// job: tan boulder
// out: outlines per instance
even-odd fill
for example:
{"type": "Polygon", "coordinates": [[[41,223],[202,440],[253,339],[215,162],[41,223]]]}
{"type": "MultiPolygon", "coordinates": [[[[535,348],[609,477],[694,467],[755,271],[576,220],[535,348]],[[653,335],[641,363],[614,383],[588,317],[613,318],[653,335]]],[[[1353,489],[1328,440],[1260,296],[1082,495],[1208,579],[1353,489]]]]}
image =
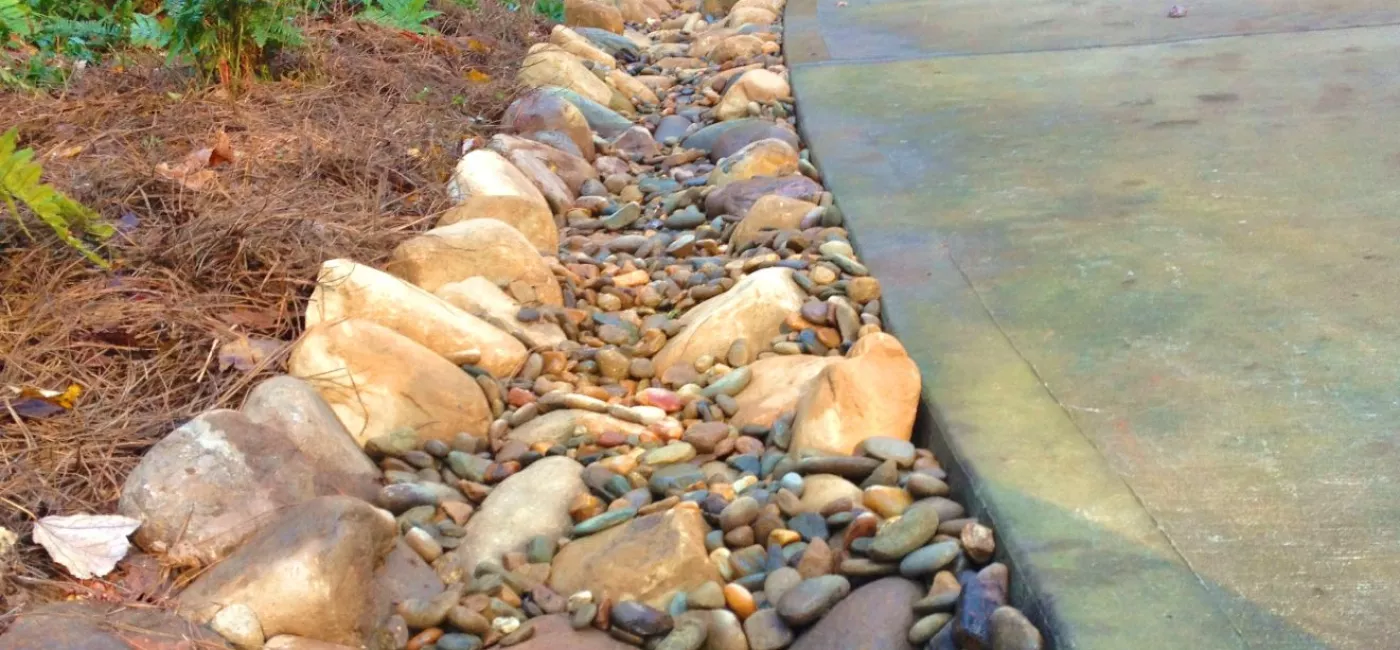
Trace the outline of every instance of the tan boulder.
{"type": "Polygon", "coordinates": [[[466,154],[455,167],[453,176],[449,184],[449,193],[459,203],[473,196],[494,196],[499,195],[516,196],[533,201],[544,208],[548,207],[544,197],[527,176],[498,153],[485,149],[476,149],[466,154]]]}
{"type": "Polygon", "coordinates": [[[347,320],[321,324],[306,331],[292,350],[288,363],[289,373],[311,383],[362,447],[368,439],[404,428],[415,429],[420,439],[451,440],[459,431],[484,437],[491,421],[491,410],[479,385],[471,376],[429,349],[387,327],[369,321],[347,320]]]}
{"type": "Polygon", "coordinates": [[[347,260],[329,260],[322,265],[316,288],[309,299],[305,318],[307,327],[349,319],[357,319],[377,323],[413,340],[456,365],[471,363],[500,378],[512,378],[524,363],[528,352],[521,342],[487,322],[422,289],[381,271],[347,260]]]}
{"type": "Polygon", "coordinates": [[[662,93],[675,86],[676,80],[670,76],[658,75],[639,75],[634,78],[640,83],[644,85],[654,93],[662,93]]]}
{"type": "Polygon", "coordinates": [[[766,103],[791,96],[791,88],[787,80],[781,76],[765,69],[747,71],[728,86],[715,110],[716,119],[722,121],[746,117],[749,102],[766,103]]]}
{"type": "Polygon", "coordinates": [[[863,502],[863,491],[855,484],[839,476],[828,474],[816,474],[804,477],[803,491],[798,508],[798,512],[819,512],[829,504],[840,499],[850,499],[853,504],[860,506],[863,502]]]}
{"type": "Polygon", "coordinates": [[[278,511],[317,496],[316,475],[311,463],[280,430],[256,424],[241,412],[219,409],[204,412],[174,430],[148,450],[124,482],[117,511],[143,522],[132,538],[140,547],[176,563],[196,565],[219,561],[239,546],[265,519],[278,511]]]}
{"type": "Polygon", "coordinates": [[[770,138],[753,142],[731,155],[721,160],[709,177],[709,185],[722,186],[734,182],[760,177],[780,177],[798,173],[798,151],[782,139],[770,138]]]}
{"type": "Polygon", "coordinates": [[[810,450],[836,454],[852,454],[859,443],[867,438],[879,436],[910,440],[921,387],[919,370],[897,339],[885,333],[875,333],[862,338],[853,345],[846,358],[825,368],[809,386],[798,405],[790,451],[794,453],[810,450]]]}
{"type": "Polygon", "coordinates": [[[737,34],[737,30],[718,27],[713,27],[694,35],[688,49],[688,56],[697,58],[708,59],[715,48],[721,43],[737,34]]]}
{"type": "Polygon", "coordinates": [[[624,22],[637,23],[644,23],[651,19],[656,19],[660,17],[659,13],[655,11],[647,4],[641,0],[612,0],[618,8],[623,18],[624,22]]]}
{"type": "Polygon", "coordinates": [[[558,227],[549,207],[518,196],[499,195],[495,196],[474,196],[448,210],[437,221],[437,228],[475,219],[493,219],[507,224],[519,231],[543,254],[554,255],[558,252],[559,238],[558,227]]]}
{"type": "MultiPolygon", "coordinates": [[[[570,208],[576,198],[576,194],[546,161],[537,156],[522,154],[518,151],[513,152],[508,150],[497,152],[503,154],[516,168],[520,170],[541,193],[553,214],[562,214],[570,208]]],[[[549,146],[514,136],[497,136],[501,137],[510,137],[544,147],[549,146]]]]}
{"type": "Polygon", "coordinates": [[[765,7],[755,6],[736,6],[730,12],[724,23],[727,27],[736,28],[746,25],[770,25],[776,22],[779,14],[765,7]]]}
{"type": "Polygon", "coordinates": [[[781,14],[785,5],[784,0],[738,0],[731,9],[732,14],[735,9],[747,8],[752,7],[765,9],[776,14],[781,14]]]}
{"type": "Polygon", "coordinates": [[[560,96],[537,90],[523,94],[510,104],[503,117],[503,126],[513,132],[519,134],[554,131],[564,134],[575,144],[585,159],[592,161],[596,154],[593,138],[593,132],[581,110],[560,96]]]}
{"type": "Polygon", "coordinates": [[[783,413],[794,410],[806,386],[826,367],[840,358],[809,355],[779,355],[757,360],[749,365],[752,378],[746,387],[733,397],[739,407],[729,422],[736,427],[751,425],[771,426],[783,413]]]}
{"type": "Polygon", "coordinates": [[[733,342],[739,339],[747,339],[755,352],[765,349],[771,340],[780,333],[783,321],[788,315],[800,308],[806,294],[793,282],[791,269],[774,267],[757,271],[745,277],[727,291],[698,305],[679,318],[683,328],[652,360],[658,376],[677,363],[691,364],[704,354],[723,359],[733,342]]]}
{"type": "Polygon", "coordinates": [[[352,497],[330,496],[318,498],[289,509],[228,558],[201,574],[178,598],[178,610],[198,623],[206,623],[225,607],[242,604],[252,609],[266,637],[286,634],[358,647],[381,622],[373,620],[373,575],[376,564],[393,548],[397,527],[391,514],[352,497]]]}
{"type": "Polygon", "coordinates": [[[354,650],[353,647],[291,635],[279,635],[266,640],[262,650],[354,650]]]}
{"type": "Polygon", "coordinates": [[[707,53],[707,58],[713,62],[722,64],[737,59],[753,57],[763,53],[763,41],[755,36],[744,34],[727,37],[707,53]]]}
{"type": "Polygon", "coordinates": [[[578,58],[593,61],[608,68],[615,68],[617,63],[614,57],[596,46],[573,30],[564,25],[554,25],[548,42],[558,46],[578,58]]]}
{"type": "Polygon", "coordinates": [[[666,0],[642,0],[643,4],[658,17],[664,16],[674,12],[675,8],[666,0]]]}
{"type": "Polygon", "coordinates": [[[654,92],[646,85],[624,71],[619,69],[612,69],[607,72],[607,82],[630,101],[634,103],[645,104],[659,104],[660,100],[654,92]]]}
{"type": "Polygon", "coordinates": [[[564,24],[575,27],[591,27],[605,30],[618,34],[622,34],[624,29],[624,22],[620,10],[609,2],[590,0],[564,0],[564,24]]]}
{"type": "Polygon", "coordinates": [[[531,322],[518,321],[517,315],[521,307],[519,303],[507,295],[497,286],[485,278],[473,277],[463,281],[446,284],[437,290],[436,295],[446,301],[524,342],[532,348],[552,348],[568,339],[560,326],[542,319],[531,322]]]}
{"type": "Polygon", "coordinates": [[[403,242],[391,254],[386,270],[430,292],[438,290],[442,285],[476,276],[487,278],[522,303],[540,303],[559,306],[563,304],[562,292],[549,266],[523,234],[502,222],[487,219],[465,221],[431,230],[403,242]]]}
{"type": "Polygon", "coordinates": [[[737,0],[702,0],[701,5],[701,11],[706,15],[717,18],[722,17],[727,15],[736,3],[737,0]]]}
{"type": "Polygon", "coordinates": [[[526,171],[526,161],[530,161],[532,165],[539,165],[551,172],[563,181],[571,192],[576,193],[586,180],[599,180],[599,174],[590,162],[579,156],[539,142],[506,134],[497,134],[488,141],[488,148],[500,153],[523,171],[526,171]]]}
{"type": "Polygon", "coordinates": [[[250,391],[240,410],[252,422],[280,432],[313,464],[318,494],[344,494],[371,501],[377,496],[382,472],[365,454],[329,406],[308,382],[288,375],[278,375],[265,380],[250,391]]]}
{"type": "Polygon", "coordinates": [[[569,509],[573,499],[589,491],[582,479],[583,466],[573,459],[561,456],[550,456],[537,461],[497,485],[466,524],[462,544],[448,554],[448,559],[439,568],[440,574],[461,571],[461,576],[469,576],[480,561],[501,562],[504,553],[524,550],[530,538],[538,535],[556,539],[566,536],[574,525],[569,509]]]}
{"type": "Polygon", "coordinates": [[[522,85],[536,88],[548,86],[556,86],[571,90],[586,98],[604,105],[613,106],[613,89],[587,69],[578,58],[555,45],[547,43],[540,43],[530,47],[530,53],[523,59],[517,78],[522,85]]]}
{"type": "Polygon", "coordinates": [[[731,245],[741,250],[767,230],[798,230],[803,217],[819,206],[814,203],[774,194],[763,196],[756,201],[736,227],[731,236],[731,245]]]}
{"type": "Polygon", "coordinates": [[[605,597],[613,600],[634,599],[664,610],[676,591],[687,591],[710,581],[721,581],[720,574],[709,560],[703,540],[709,528],[697,508],[675,508],[664,512],[641,517],[593,535],[574,540],[560,550],[553,560],[549,584],[557,593],[568,594],[590,589],[596,597],[605,597]]]}
{"type": "Polygon", "coordinates": [[[647,430],[644,426],[624,421],[608,415],[579,409],[565,409],[552,411],[537,417],[514,429],[506,436],[506,440],[517,441],[530,445],[541,442],[560,443],[581,432],[595,437],[609,431],[617,432],[626,435],[639,435],[647,430]]]}

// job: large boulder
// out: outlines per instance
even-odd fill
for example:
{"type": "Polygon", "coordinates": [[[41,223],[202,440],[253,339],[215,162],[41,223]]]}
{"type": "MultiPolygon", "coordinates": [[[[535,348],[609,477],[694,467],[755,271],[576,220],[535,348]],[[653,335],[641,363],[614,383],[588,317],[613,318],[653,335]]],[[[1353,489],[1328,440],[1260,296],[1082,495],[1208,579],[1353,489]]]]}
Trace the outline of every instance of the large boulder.
{"type": "Polygon", "coordinates": [[[610,69],[606,75],[606,81],[626,98],[635,104],[660,104],[660,99],[653,90],[633,76],[620,69],[610,69]]]}
{"type": "Polygon", "coordinates": [[[863,439],[880,436],[910,441],[921,388],[919,370],[896,338],[882,332],[864,336],[853,345],[846,358],[825,368],[811,384],[798,404],[790,450],[794,453],[807,450],[836,454],[852,454],[863,439]]]}
{"type": "Polygon", "coordinates": [[[710,153],[710,159],[716,161],[732,155],[752,143],[766,139],[778,139],[784,141],[795,149],[799,149],[801,145],[797,135],[793,128],[785,122],[780,122],[764,119],[755,118],[716,123],[715,126],[726,125],[733,125],[732,127],[722,130],[714,140],[710,153]]]}
{"type": "Polygon", "coordinates": [[[540,43],[531,47],[529,53],[522,62],[516,79],[523,85],[535,88],[551,86],[569,89],[593,101],[627,113],[633,112],[634,107],[583,65],[578,58],[559,47],[548,43],[540,43]]]}
{"type": "Polygon", "coordinates": [[[792,650],[914,650],[908,640],[908,631],[914,622],[913,605],[924,593],[918,584],[902,578],[895,577],[881,579],[859,588],[849,594],[791,645],[792,650]]]}
{"type": "Polygon", "coordinates": [[[589,60],[608,68],[614,68],[617,64],[614,56],[604,51],[593,43],[565,25],[554,25],[548,41],[582,60],[589,60]]]}
{"type": "Polygon", "coordinates": [[[422,289],[381,271],[343,259],[323,262],[316,287],[309,300],[305,317],[307,327],[349,319],[359,319],[385,326],[435,352],[454,364],[471,363],[500,378],[512,378],[523,364],[529,352],[520,341],[483,320],[422,289]]]}
{"type": "Polygon", "coordinates": [[[708,216],[714,217],[726,214],[742,216],[747,214],[754,204],[764,196],[775,195],[815,202],[823,191],[822,187],[810,178],[802,175],[791,175],[778,178],[762,177],[729,183],[710,192],[705,198],[705,208],[708,216]]]}
{"type": "Polygon", "coordinates": [[[131,606],[124,603],[110,604],[94,601],[50,602],[27,610],[16,619],[7,632],[0,636],[0,650],[145,650],[195,648],[212,650],[230,647],[218,635],[203,626],[197,625],[165,609],[146,606],[131,606]]]}
{"type": "Polygon", "coordinates": [[[828,365],[837,362],[840,358],[809,355],[779,355],[757,360],[750,365],[752,379],[734,398],[739,407],[729,421],[735,428],[749,425],[771,426],[783,413],[794,410],[806,386],[828,365]]]}
{"type": "Polygon", "coordinates": [[[543,207],[548,207],[544,197],[525,175],[499,154],[488,149],[474,149],[466,154],[456,165],[448,189],[455,200],[460,202],[474,196],[515,196],[532,201],[543,207]]]}
{"type": "MultiPolygon", "coordinates": [[[[599,173],[587,159],[539,142],[506,134],[499,134],[492,137],[488,144],[489,148],[505,156],[522,171],[533,178],[538,174],[546,172],[560,180],[568,191],[569,201],[578,192],[585,181],[599,179],[599,173]]],[[[536,185],[544,192],[541,181],[536,181],[536,185]]],[[[556,208],[556,212],[562,213],[562,209],[556,208]]],[[[545,192],[548,201],[550,193],[545,192]]],[[[565,205],[563,210],[571,206],[565,205]]]]}
{"type": "Polygon", "coordinates": [[[540,319],[530,322],[521,321],[517,318],[521,305],[489,280],[481,277],[473,277],[459,282],[454,282],[441,286],[436,293],[438,297],[512,335],[524,342],[532,348],[549,348],[560,344],[568,339],[559,325],[540,319]]]}
{"type": "Polygon", "coordinates": [[[763,196],[756,201],[736,227],[731,236],[731,244],[739,249],[743,249],[767,230],[799,230],[803,217],[818,207],[815,203],[774,194],[763,196]]]}
{"type": "Polygon", "coordinates": [[[315,497],[317,480],[314,467],[281,430],[258,425],[237,410],[214,410],[202,413],[178,428],[149,449],[125,481],[118,506],[119,513],[143,522],[133,538],[140,547],[179,564],[208,564],[222,559],[258,528],[270,514],[315,497]]]}
{"type": "Polygon", "coordinates": [[[485,437],[492,415],[484,393],[471,376],[429,349],[392,330],[370,321],[352,320],[321,324],[306,331],[292,350],[288,361],[289,373],[311,383],[362,447],[368,439],[406,428],[415,430],[420,439],[450,440],[459,432],[485,437]]]}
{"type": "Polygon", "coordinates": [[[762,350],[780,332],[784,319],[800,308],[806,294],[793,282],[791,269],[774,267],[757,271],[745,277],[723,294],[707,300],[680,317],[683,328],[652,360],[659,375],[676,363],[693,364],[699,357],[707,355],[723,359],[734,341],[745,338],[753,350],[762,350]]]}
{"type": "Polygon", "coordinates": [[[432,293],[446,284],[477,276],[486,278],[523,303],[540,303],[559,306],[563,304],[562,291],[548,265],[528,240],[520,232],[501,222],[489,219],[477,219],[436,228],[402,242],[392,253],[386,267],[388,271],[432,293]]]}
{"type": "Polygon", "coordinates": [[[591,132],[587,119],[579,108],[559,96],[540,90],[535,90],[524,94],[510,104],[503,118],[503,126],[516,134],[551,131],[561,132],[569,137],[587,160],[592,160],[596,154],[591,132]]]}
{"type": "Polygon", "coordinates": [[[209,622],[223,607],[245,605],[255,613],[266,637],[287,634],[347,645],[359,645],[379,623],[372,614],[373,570],[394,544],[397,528],[392,515],[352,497],[321,497],[289,509],[228,558],[203,573],[178,597],[178,609],[197,623],[209,622]]]}
{"type": "Polygon", "coordinates": [[[557,254],[559,242],[558,228],[549,206],[519,196],[503,195],[480,195],[469,197],[444,213],[436,223],[437,228],[475,219],[491,219],[505,223],[519,231],[541,254],[552,255],[557,254]]]}
{"type": "Polygon", "coordinates": [[[707,179],[710,185],[721,186],[735,182],[758,177],[780,177],[798,173],[798,151],[782,139],[773,138],[756,141],[720,161],[707,179]]]}
{"type": "Polygon", "coordinates": [[[365,454],[329,406],[308,382],[288,375],[278,375],[263,381],[250,391],[240,411],[252,422],[281,432],[313,466],[317,492],[321,494],[344,494],[370,501],[378,494],[381,472],[365,454]]]}
{"type": "Polygon", "coordinates": [[[792,94],[788,81],[778,74],[764,69],[748,71],[729,84],[715,110],[715,118],[720,121],[742,118],[748,115],[748,104],[753,101],[762,104],[785,98],[790,98],[792,94]]]}
{"type": "Polygon", "coordinates": [[[862,505],[864,492],[861,488],[842,477],[830,474],[814,474],[805,477],[802,494],[796,512],[820,512],[833,502],[843,499],[849,499],[853,505],[862,505]]]}
{"type": "Polygon", "coordinates": [[[570,26],[595,28],[622,35],[624,28],[623,18],[619,9],[610,2],[594,0],[564,0],[564,23],[570,26]]]}
{"type": "Polygon", "coordinates": [[[624,132],[633,126],[632,121],[604,103],[600,103],[583,96],[571,89],[555,86],[541,88],[540,91],[567,101],[583,114],[590,128],[603,138],[610,139],[624,132]]]}
{"type": "Polygon", "coordinates": [[[579,431],[595,437],[609,431],[629,435],[639,435],[647,430],[644,426],[621,420],[609,415],[578,409],[564,409],[552,411],[539,416],[514,429],[506,435],[506,440],[520,442],[530,446],[540,442],[563,443],[579,431]]]}
{"type": "Polygon", "coordinates": [[[614,600],[631,599],[641,601],[664,611],[675,592],[691,590],[709,581],[722,581],[719,573],[709,560],[703,540],[709,529],[700,512],[693,508],[674,508],[664,512],[641,517],[590,536],[575,540],[562,548],[554,558],[549,584],[558,593],[569,594],[586,589],[614,600]]]}
{"type": "Polygon", "coordinates": [[[567,535],[574,524],[568,510],[574,498],[589,491],[581,477],[584,468],[575,460],[561,456],[551,456],[537,461],[497,485],[465,526],[466,533],[460,546],[449,553],[447,562],[438,568],[442,572],[462,571],[460,575],[470,576],[477,563],[487,560],[500,563],[503,553],[522,551],[530,538],[538,535],[556,539],[567,535]]]}

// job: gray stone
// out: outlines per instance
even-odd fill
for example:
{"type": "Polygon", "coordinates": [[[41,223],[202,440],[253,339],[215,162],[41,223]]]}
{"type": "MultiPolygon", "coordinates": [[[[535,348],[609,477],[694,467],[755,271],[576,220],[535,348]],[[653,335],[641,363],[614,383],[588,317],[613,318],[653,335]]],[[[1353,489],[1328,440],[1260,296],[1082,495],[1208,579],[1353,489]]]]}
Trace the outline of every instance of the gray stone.
{"type": "Polygon", "coordinates": [[[865,650],[913,650],[907,639],[908,631],[915,620],[910,606],[919,596],[922,590],[917,584],[901,578],[885,578],[866,585],[852,592],[798,639],[792,647],[796,650],[848,650],[854,648],[865,650]]]}
{"type": "Polygon", "coordinates": [[[751,615],[745,620],[743,625],[751,650],[781,650],[788,647],[792,643],[794,636],[792,631],[774,609],[761,609],[751,615]]]}
{"type": "Polygon", "coordinates": [[[788,624],[798,627],[807,625],[817,620],[833,607],[850,592],[851,584],[845,577],[837,575],[826,575],[805,580],[789,590],[777,601],[777,612],[788,624]]]}
{"type": "Polygon", "coordinates": [[[937,504],[924,500],[915,503],[905,510],[900,518],[887,525],[878,532],[871,545],[871,557],[876,560],[885,561],[897,561],[925,544],[936,532],[939,520],[937,504]]]}
{"type": "Polygon", "coordinates": [[[1029,620],[1015,607],[1003,606],[996,609],[991,616],[992,640],[992,650],[1043,650],[1043,639],[1041,634],[1029,620]]]}
{"type": "Polygon", "coordinates": [[[250,391],[240,411],[253,422],[279,431],[314,465],[318,494],[340,493],[372,501],[378,488],[379,471],[315,389],[305,381],[286,375],[278,375],[262,382],[250,391]]]}
{"type": "Polygon", "coordinates": [[[951,541],[929,544],[907,555],[900,561],[899,569],[901,574],[908,578],[917,578],[931,575],[952,563],[960,551],[959,543],[951,541]]]}

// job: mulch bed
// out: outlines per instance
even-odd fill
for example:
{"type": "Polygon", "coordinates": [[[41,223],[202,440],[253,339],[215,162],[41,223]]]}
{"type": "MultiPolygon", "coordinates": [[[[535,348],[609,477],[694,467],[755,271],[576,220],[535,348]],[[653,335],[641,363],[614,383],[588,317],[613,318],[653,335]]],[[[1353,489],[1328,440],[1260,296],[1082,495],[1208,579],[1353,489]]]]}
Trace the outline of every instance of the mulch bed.
{"type": "MultiPolygon", "coordinates": [[[[76,383],[83,391],[72,410],[45,418],[24,418],[8,407],[0,411],[0,524],[25,538],[36,516],[112,511],[126,475],[147,449],[181,422],[208,408],[238,406],[246,389],[278,367],[287,345],[300,331],[299,317],[321,262],[340,257],[379,264],[400,240],[427,227],[450,204],[444,190],[463,138],[489,132],[513,94],[514,67],[546,28],[530,15],[485,1],[477,12],[451,11],[433,22],[443,36],[421,37],[349,21],[310,24],[305,49],[272,65],[281,78],[254,84],[237,99],[152,61],[86,70],[60,94],[0,94],[0,130],[19,126],[22,146],[33,147],[45,168],[45,179],[120,227],[106,248],[115,268],[102,271],[52,238],[27,239],[9,222],[0,225],[0,388],[11,386],[63,390],[76,383]],[[161,173],[199,149],[215,147],[225,135],[235,157],[198,178],[161,173]],[[268,356],[224,355],[245,338],[268,356]]],[[[30,543],[0,565],[0,631],[22,606],[37,599],[96,597],[119,601],[153,600],[149,573],[118,572],[105,580],[73,581],[30,543]]]]}

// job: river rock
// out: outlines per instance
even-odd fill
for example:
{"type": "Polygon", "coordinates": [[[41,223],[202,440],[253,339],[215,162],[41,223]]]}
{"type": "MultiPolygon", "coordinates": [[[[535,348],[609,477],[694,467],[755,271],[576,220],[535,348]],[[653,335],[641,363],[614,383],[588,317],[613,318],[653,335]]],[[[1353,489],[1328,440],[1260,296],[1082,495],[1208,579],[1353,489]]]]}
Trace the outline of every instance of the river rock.
{"type": "Polygon", "coordinates": [[[714,113],[717,120],[722,121],[740,118],[748,115],[748,104],[753,101],[761,104],[792,96],[791,88],[786,79],[779,75],[764,69],[747,71],[727,87],[721,100],[715,109],[714,113]]]}
{"type": "Polygon", "coordinates": [[[550,412],[535,418],[509,432],[505,439],[531,445],[542,442],[561,443],[573,436],[580,426],[585,433],[596,437],[606,432],[616,432],[625,435],[639,435],[646,430],[645,426],[624,421],[608,415],[580,409],[565,409],[550,412]]]}
{"type": "Polygon", "coordinates": [[[170,641],[178,640],[178,647],[218,649],[230,647],[219,636],[205,627],[191,622],[168,610],[154,607],[134,607],[125,603],[109,604],[89,600],[47,603],[27,608],[15,619],[7,632],[0,636],[0,648],[7,650],[140,650],[177,647],[170,641]]]}
{"type": "Polygon", "coordinates": [[[709,152],[710,159],[717,162],[722,159],[730,156],[753,143],[766,139],[778,139],[788,144],[794,149],[800,149],[800,141],[795,131],[785,122],[778,122],[761,118],[750,118],[716,123],[716,125],[735,125],[721,132],[715,140],[709,152]]]}
{"type": "Polygon", "coordinates": [[[898,561],[918,549],[930,540],[936,534],[939,518],[936,504],[928,500],[922,500],[907,508],[899,518],[889,523],[879,530],[871,545],[870,552],[871,557],[879,561],[898,561]]]}
{"type": "Polygon", "coordinates": [[[577,539],[560,549],[553,561],[549,584],[558,593],[573,593],[587,589],[597,596],[616,600],[628,598],[665,610],[675,592],[690,590],[710,581],[721,581],[719,574],[709,560],[703,540],[708,528],[697,509],[679,507],[664,512],[641,517],[585,538],[577,539]]]}
{"type": "Polygon", "coordinates": [[[449,193],[459,203],[473,196],[517,196],[547,208],[547,204],[543,196],[524,174],[501,155],[491,150],[478,148],[467,153],[457,164],[449,184],[449,193]]]}
{"type": "MultiPolygon", "coordinates": [[[[508,552],[523,551],[530,538],[537,536],[557,538],[565,536],[574,525],[568,510],[573,499],[588,490],[581,477],[583,467],[571,458],[552,456],[538,460],[495,487],[466,525],[462,544],[448,554],[454,569],[459,569],[468,577],[479,562],[486,561],[501,562],[501,556],[508,552]]],[[[451,576],[443,575],[444,570],[440,567],[440,575],[450,582],[451,576]]]]}
{"type": "Polygon", "coordinates": [[[316,286],[309,299],[305,317],[307,327],[353,319],[374,322],[413,340],[455,364],[471,363],[500,378],[513,377],[525,361],[527,350],[520,341],[490,324],[438,297],[384,272],[342,258],[323,262],[316,286]]]}
{"type": "Polygon", "coordinates": [[[730,11],[723,24],[728,27],[736,28],[748,25],[756,25],[763,26],[770,25],[776,22],[778,18],[778,12],[766,7],[751,5],[744,5],[743,0],[730,11]]]}
{"type": "MultiPolygon", "coordinates": [[[[774,230],[798,230],[803,217],[818,207],[815,203],[777,195],[766,195],[757,200],[736,227],[731,237],[730,243],[742,250],[765,231],[774,230]]],[[[776,140],[764,140],[763,142],[776,142],[776,140]]]]}
{"type": "Polygon", "coordinates": [[[813,512],[820,512],[834,502],[843,499],[849,499],[853,505],[862,503],[863,491],[855,484],[839,476],[828,474],[814,474],[804,477],[804,487],[798,507],[798,513],[813,512]]]}
{"type": "Polygon", "coordinates": [[[597,103],[628,113],[634,110],[630,103],[585,67],[578,58],[555,45],[547,43],[538,43],[530,48],[529,52],[522,62],[516,79],[523,85],[536,88],[550,86],[565,88],[597,103]]]}
{"type": "Polygon", "coordinates": [[[604,103],[596,102],[572,90],[555,86],[541,87],[540,91],[565,100],[577,108],[584,116],[592,130],[596,131],[598,136],[608,139],[614,138],[633,126],[631,121],[604,103]]]}
{"type": "Polygon", "coordinates": [[[542,303],[548,305],[562,305],[562,292],[548,265],[525,236],[507,224],[491,219],[481,219],[461,222],[433,229],[404,241],[391,254],[386,270],[430,292],[436,292],[442,285],[476,276],[485,277],[523,303],[542,303]]]}
{"type": "Polygon", "coordinates": [[[757,271],[745,277],[728,291],[693,308],[677,320],[684,328],[652,359],[659,375],[676,363],[692,364],[701,356],[724,357],[733,341],[744,338],[752,342],[769,341],[780,333],[784,318],[801,307],[806,295],[793,281],[791,269],[773,267],[757,271]]]}
{"type": "Polygon", "coordinates": [[[435,291],[436,296],[526,343],[532,348],[551,348],[564,342],[567,338],[560,326],[542,319],[531,322],[523,322],[518,319],[521,305],[489,280],[478,276],[442,285],[435,291]]]}
{"type": "MultiPolygon", "coordinates": [[[[587,119],[579,108],[559,96],[540,90],[533,90],[524,94],[511,103],[503,117],[503,125],[512,132],[522,135],[535,132],[557,131],[565,134],[578,148],[583,158],[590,161],[594,159],[596,151],[587,119]]],[[[542,249],[552,253],[557,249],[557,245],[542,249]]]]}
{"type": "Polygon", "coordinates": [[[572,26],[597,28],[621,35],[624,29],[624,24],[622,14],[616,6],[609,2],[590,0],[564,0],[564,20],[565,24],[572,26]]]}
{"type": "Polygon", "coordinates": [[[1008,606],[1000,606],[991,615],[992,650],[1041,650],[1043,646],[1043,637],[1033,624],[1016,608],[1008,606]]]}
{"type": "Polygon", "coordinates": [[[288,360],[289,373],[310,382],[359,444],[401,429],[415,429],[419,440],[451,440],[459,431],[484,437],[491,420],[490,408],[478,383],[450,362],[407,337],[375,323],[354,319],[318,325],[307,330],[293,349],[288,360]]]}
{"type": "Polygon", "coordinates": [[[273,513],[315,497],[317,478],[312,464],[280,430],[256,424],[239,411],[211,410],[196,416],[154,445],[126,479],[118,506],[120,514],[143,521],[133,537],[138,546],[175,562],[204,564],[221,560],[252,534],[273,513]]]}
{"type": "Polygon", "coordinates": [[[851,454],[864,439],[879,436],[903,440],[910,440],[921,387],[919,371],[896,338],[885,333],[874,333],[859,340],[851,349],[847,358],[824,369],[803,396],[797,407],[791,451],[809,450],[838,454],[851,454]]]}
{"type": "Polygon", "coordinates": [[[535,631],[530,639],[511,647],[518,650],[635,650],[635,647],[614,639],[606,633],[588,626],[578,631],[570,626],[567,615],[557,614],[530,619],[535,631]]]}
{"type": "Polygon", "coordinates": [[[900,578],[883,578],[853,591],[799,638],[793,645],[794,650],[849,650],[855,648],[866,650],[912,650],[907,639],[907,632],[915,620],[911,607],[922,591],[916,583],[900,578]]]}
{"type": "Polygon", "coordinates": [[[709,176],[708,184],[715,186],[723,186],[735,182],[760,177],[780,177],[797,173],[798,165],[798,153],[796,149],[781,139],[765,139],[750,144],[719,162],[709,176]]]}
{"type": "Polygon", "coordinates": [[[345,494],[369,501],[378,493],[381,472],[365,454],[329,406],[308,382],[288,375],[278,375],[263,381],[250,391],[241,409],[242,413],[253,423],[280,431],[306,458],[314,466],[314,478],[319,494],[345,494]]]}
{"type": "Polygon", "coordinates": [[[805,176],[799,175],[792,175],[779,178],[760,177],[742,181],[733,182],[712,191],[705,198],[705,208],[707,215],[713,217],[725,214],[734,215],[746,215],[755,203],[761,198],[768,195],[777,195],[809,201],[815,201],[823,190],[816,182],[805,176]]]}
{"type": "Polygon", "coordinates": [[[393,546],[397,525],[389,514],[351,497],[332,496],[318,498],[288,509],[234,553],[199,576],[178,598],[178,609],[197,622],[206,622],[227,605],[241,604],[253,609],[267,637],[288,634],[348,645],[360,645],[379,622],[366,615],[371,610],[374,567],[393,546]]]}
{"type": "Polygon", "coordinates": [[[825,614],[850,592],[851,588],[850,582],[843,576],[835,575],[825,575],[804,580],[785,592],[777,602],[777,612],[788,625],[800,627],[810,624],[825,614]]]}
{"type": "Polygon", "coordinates": [[[558,230],[549,207],[522,197],[509,195],[478,195],[469,197],[443,214],[435,224],[440,227],[474,219],[493,219],[507,224],[519,231],[543,254],[554,255],[558,249],[558,230]]]}
{"type": "Polygon", "coordinates": [[[743,625],[751,650],[782,650],[791,644],[794,636],[793,632],[774,609],[763,609],[754,613],[745,620],[743,625]]]}
{"type": "Polygon", "coordinates": [[[840,359],[833,357],[822,357],[811,355],[777,355],[757,360],[749,366],[752,372],[752,381],[734,397],[738,407],[730,421],[733,426],[740,427],[751,425],[770,426],[784,413],[794,410],[806,386],[827,366],[840,359]]]}
{"type": "Polygon", "coordinates": [[[757,56],[763,52],[763,41],[754,36],[746,34],[740,34],[726,38],[709,51],[708,56],[709,60],[715,63],[723,64],[733,60],[757,56]]]}
{"type": "Polygon", "coordinates": [[[619,69],[611,69],[606,74],[605,81],[629,100],[636,104],[650,104],[654,105],[660,103],[658,96],[650,88],[634,77],[619,69]]]}
{"type": "Polygon", "coordinates": [[[599,174],[592,164],[583,158],[541,143],[506,134],[497,134],[488,143],[488,147],[500,153],[524,171],[526,162],[533,166],[541,166],[553,172],[566,183],[571,192],[577,193],[586,180],[599,180],[599,174]]]}
{"type": "Polygon", "coordinates": [[[344,645],[331,643],[292,635],[278,635],[267,640],[261,650],[356,650],[352,647],[344,645]]]}

